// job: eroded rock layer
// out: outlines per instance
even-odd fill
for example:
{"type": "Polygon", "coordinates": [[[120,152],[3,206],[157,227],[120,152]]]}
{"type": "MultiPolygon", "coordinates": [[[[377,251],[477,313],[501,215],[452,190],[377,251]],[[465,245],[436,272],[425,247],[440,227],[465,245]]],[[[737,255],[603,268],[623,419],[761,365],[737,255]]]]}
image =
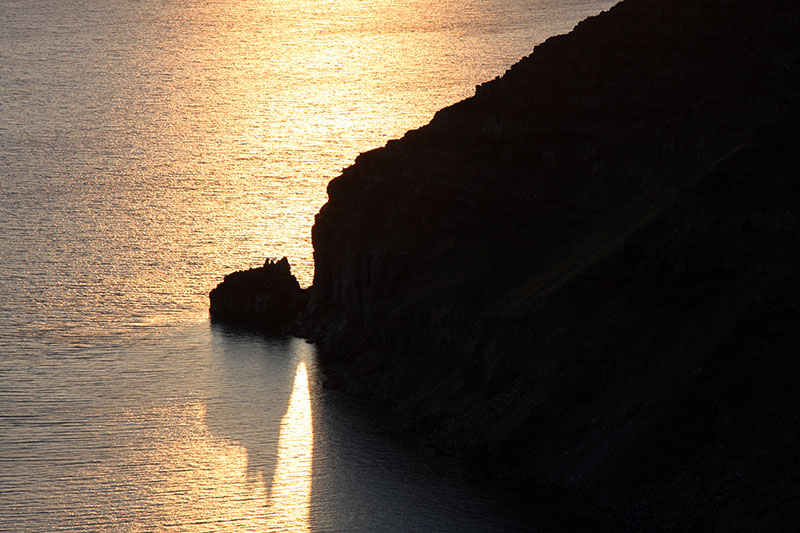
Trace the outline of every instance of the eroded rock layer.
{"type": "Polygon", "coordinates": [[[800,458],[798,300],[800,289],[800,6],[789,1],[695,0],[627,0],[605,13],[582,22],[570,34],[549,39],[498,79],[479,86],[474,97],[440,111],[428,125],[361,157],[328,186],[329,200],[318,215],[313,232],[316,270],[310,311],[317,337],[334,365],[334,379],[347,388],[391,399],[442,448],[484,465],[492,475],[519,477],[562,487],[615,511],[628,525],[652,527],[741,528],[779,526],[800,521],[800,458]]]}

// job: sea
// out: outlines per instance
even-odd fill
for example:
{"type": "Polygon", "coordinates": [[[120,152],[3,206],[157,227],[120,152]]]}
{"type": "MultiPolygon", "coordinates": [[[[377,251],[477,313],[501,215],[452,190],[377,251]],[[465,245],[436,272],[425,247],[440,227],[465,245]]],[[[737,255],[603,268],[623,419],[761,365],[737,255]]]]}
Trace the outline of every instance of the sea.
{"type": "Polygon", "coordinates": [[[287,255],[302,286],[313,282],[311,226],[326,197],[326,185],[359,155],[428,122],[437,110],[474,94],[475,86],[500,74],[549,36],[569,31],[578,21],[612,6],[611,0],[0,0],[0,531],[457,531],[570,530],[571,514],[511,489],[472,482],[455,460],[435,454],[418,438],[398,428],[384,406],[323,388],[314,345],[297,338],[274,338],[209,322],[208,293],[227,273],[287,255]]]}

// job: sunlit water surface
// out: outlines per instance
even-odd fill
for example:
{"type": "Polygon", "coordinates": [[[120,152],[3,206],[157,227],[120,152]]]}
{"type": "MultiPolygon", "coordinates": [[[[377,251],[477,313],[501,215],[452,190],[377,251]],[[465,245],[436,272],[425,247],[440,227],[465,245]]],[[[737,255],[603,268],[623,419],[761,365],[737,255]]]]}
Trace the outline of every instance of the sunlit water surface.
{"type": "Polygon", "coordinates": [[[325,184],[360,153],[427,122],[437,109],[471,95],[476,84],[498,75],[549,35],[566,31],[585,16],[610,7],[611,0],[364,0],[226,1],[0,0],[0,473],[0,530],[110,529],[119,530],[455,530],[530,527],[529,516],[507,495],[467,486],[448,462],[404,442],[358,403],[322,389],[312,347],[301,340],[270,340],[208,324],[206,295],[226,272],[260,264],[266,256],[288,255],[302,284],[310,284],[313,273],[310,233],[313,216],[325,200],[325,184]]]}

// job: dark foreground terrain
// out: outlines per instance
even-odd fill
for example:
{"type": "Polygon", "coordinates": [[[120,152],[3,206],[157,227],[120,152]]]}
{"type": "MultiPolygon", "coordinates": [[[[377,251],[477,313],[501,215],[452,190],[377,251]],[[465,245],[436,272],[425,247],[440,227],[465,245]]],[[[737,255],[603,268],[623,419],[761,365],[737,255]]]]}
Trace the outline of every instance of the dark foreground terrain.
{"type": "Polygon", "coordinates": [[[439,112],[430,124],[361,157],[328,185],[329,199],[313,226],[316,271],[311,300],[305,312],[306,331],[324,348],[333,383],[349,391],[387,398],[440,449],[462,456],[492,477],[521,479],[565,490],[611,511],[632,529],[782,530],[800,525],[800,96],[800,3],[784,1],[700,0],[626,0],[609,11],[580,23],[570,34],[549,39],[500,78],[477,87],[475,96],[439,112]]]}

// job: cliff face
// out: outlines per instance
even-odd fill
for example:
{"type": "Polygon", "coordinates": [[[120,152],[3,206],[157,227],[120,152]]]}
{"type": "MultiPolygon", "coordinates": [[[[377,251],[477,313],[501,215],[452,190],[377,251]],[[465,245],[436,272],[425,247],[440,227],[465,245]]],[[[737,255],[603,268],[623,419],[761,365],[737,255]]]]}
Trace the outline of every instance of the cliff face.
{"type": "Polygon", "coordinates": [[[428,125],[361,157],[328,186],[329,200],[318,215],[313,231],[316,269],[310,314],[342,386],[392,399],[441,447],[484,465],[493,475],[520,477],[566,488],[613,510],[632,525],[734,527],[782,525],[800,519],[799,417],[798,302],[800,291],[800,6],[786,1],[698,0],[627,0],[605,13],[582,22],[570,34],[549,39],[500,78],[477,87],[475,96],[439,112],[428,125]]]}

